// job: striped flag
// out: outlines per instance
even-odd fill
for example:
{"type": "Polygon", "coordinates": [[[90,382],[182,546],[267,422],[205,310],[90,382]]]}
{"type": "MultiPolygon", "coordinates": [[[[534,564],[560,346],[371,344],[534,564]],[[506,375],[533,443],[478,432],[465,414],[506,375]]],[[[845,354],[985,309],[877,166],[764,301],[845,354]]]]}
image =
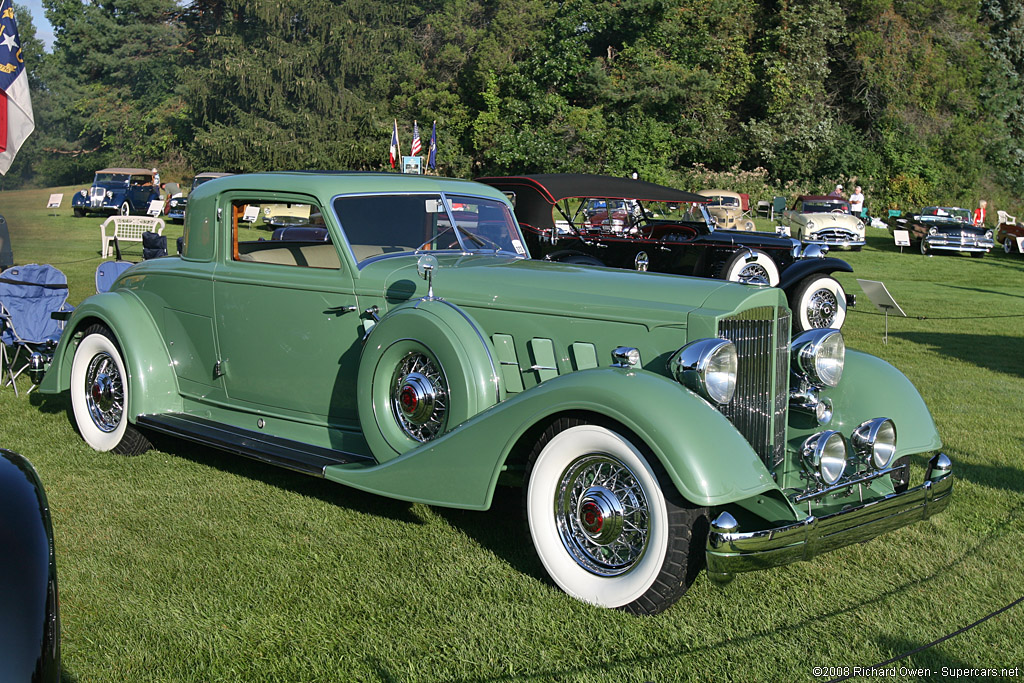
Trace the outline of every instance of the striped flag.
{"type": "Polygon", "coordinates": [[[26,72],[17,30],[13,6],[8,0],[0,0],[0,174],[6,174],[23,142],[34,129],[34,120],[26,72]]]}
{"type": "Polygon", "coordinates": [[[397,119],[395,119],[393,126],[393,133],[390,147],[389,158],[392,168],[395,168],[396,162],[400,156],[400,152],[397,127],[397,119]]]}
{"type": "Polygon", "coordinates": [[[412,144],[411,149],[411,156],[418,156],[421,151],[421,143],[418,126],[418,122],[414,121],[414,127],[412,144]]]}

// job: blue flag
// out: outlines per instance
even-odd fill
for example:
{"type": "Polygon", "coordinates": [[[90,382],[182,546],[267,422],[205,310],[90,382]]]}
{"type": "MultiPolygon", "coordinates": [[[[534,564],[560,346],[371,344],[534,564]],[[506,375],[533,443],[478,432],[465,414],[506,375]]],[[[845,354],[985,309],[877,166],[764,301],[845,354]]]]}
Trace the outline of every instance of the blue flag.
{"type": "Polygon", "coordinates": [[[433,123],[433,127],[428,149],[428,153],[427,168],[436,170],[437,141],[436,134],[436,119],[433,123]]]}

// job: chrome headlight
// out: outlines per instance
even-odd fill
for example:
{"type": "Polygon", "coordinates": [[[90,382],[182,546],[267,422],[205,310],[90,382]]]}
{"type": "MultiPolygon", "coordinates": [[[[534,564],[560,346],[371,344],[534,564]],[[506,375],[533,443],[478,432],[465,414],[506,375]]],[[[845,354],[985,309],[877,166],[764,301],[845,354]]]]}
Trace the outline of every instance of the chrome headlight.
{"type": "Polygon", "coordinates": [[[838,431],[828,430],[813,435],[806,440],[801,449],[805,465],[827,485],[832,485],[842,477],[846,466],[846,447],[844,439],[838,431]]]}
{"type": "Polygon", "coordinates": [[[871,467],[880,470],[886,468],[892,461],[896,451],[896,429],[892,420],[888,418],[876,418],[860,424],[852,433],[851,440],[854,451],[860,459],[871,467]]]}
{"type": "Polygon", "coordinates": [[[112,198],[113,196],[113,194],[111,190],[107,190],[105,193],[105,197],[108,199],[112,198]]]}
{"type": "Polygon", "coordinates": [[[822,328],[805,331],[791,342],[791,354],[794,371],[813,385],[832,387],[838,386],[845,362],[845,345],[841,332],[834,329],[822,328]]]}
{"type": "Polygon", "coordinates": [[[985,238],[990,239],[994,238],[993,237],[993,231],[989,230],[988,229],[985,233],[985,238]]]}
{"type": "Polygon", "coordinates": [[[640,354],[638,349],[631,347],[618,347],[612,351],[613,367],[631,367],[640,364],[640,354]]]}
{"type": "Polygon", "coordinates": [[[81,196],[86,197],[88,196],[88,191],[85,189],[81,189],[80,192],[81,196]]]}
{"type": "Polygon", "coordinates": [[[686,345],[673,354],[668,361],[668,367],[674,378],[709,401],[721,405],[726,404],[732,399],[736,386],[738,358],[735,346],[731,341],[716,338],[698,340],[686,345]]]}
{"type": "Polygon", "coordinates": [[[934,227],[932,227],[928,230],[928,234],[933,236],[938,234],[938,229],[934,227]]]}

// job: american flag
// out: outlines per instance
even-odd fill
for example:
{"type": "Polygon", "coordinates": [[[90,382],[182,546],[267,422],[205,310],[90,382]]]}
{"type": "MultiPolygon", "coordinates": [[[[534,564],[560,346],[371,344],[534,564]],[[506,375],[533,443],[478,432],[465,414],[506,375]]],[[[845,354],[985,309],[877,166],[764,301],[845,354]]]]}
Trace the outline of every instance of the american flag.
{"type": "Polygon", "coordinates": [[[0,174],[6,174],[16,154],[24,141],[34,129],[34,120],[26,73],[12,4],[6,0],[0,0],[0,174]]]}
{"type": "Polygon", "coordinates": [[[418,122],[414,121],[414,125],[413,138],[411,148],[411,156],[418,156],[421,151],[421,143],[418,126],[418,122]]]}

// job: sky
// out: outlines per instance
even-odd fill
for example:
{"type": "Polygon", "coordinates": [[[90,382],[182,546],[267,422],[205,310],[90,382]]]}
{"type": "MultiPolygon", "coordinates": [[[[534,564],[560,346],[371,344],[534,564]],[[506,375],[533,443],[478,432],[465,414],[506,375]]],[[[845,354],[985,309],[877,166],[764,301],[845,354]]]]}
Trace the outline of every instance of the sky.
{"type": "Polygon", "coordinates": [[[15,4],[28,9],[32,16],[33,24],[36,30],[36,37],[44,43],[45,51],[52,52],[53,34],[52,28],[47,20],[40,0],[15,0],[15,4]]]}

